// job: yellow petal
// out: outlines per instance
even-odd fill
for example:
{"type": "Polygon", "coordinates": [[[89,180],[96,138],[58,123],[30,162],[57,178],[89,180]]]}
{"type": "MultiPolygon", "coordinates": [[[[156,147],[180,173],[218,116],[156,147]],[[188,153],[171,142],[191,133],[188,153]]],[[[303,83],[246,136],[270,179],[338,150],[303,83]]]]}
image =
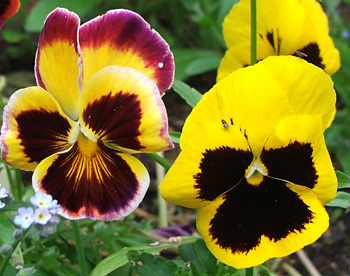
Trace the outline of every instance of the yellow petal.
{"type": "Polygon", "coordinates": [[[79,53],[77,37],[80,20],[76,14],[65,9],[57,8],[48,15],[41,33],[36,58],[35,69],[36,77],[38,85],[42,87],[55,97],[61,106],[63,110],[72,120],[78,120],[80,93],[80,85],[82,81],[82,75],[79,74],[82,66],[79,53]]]}

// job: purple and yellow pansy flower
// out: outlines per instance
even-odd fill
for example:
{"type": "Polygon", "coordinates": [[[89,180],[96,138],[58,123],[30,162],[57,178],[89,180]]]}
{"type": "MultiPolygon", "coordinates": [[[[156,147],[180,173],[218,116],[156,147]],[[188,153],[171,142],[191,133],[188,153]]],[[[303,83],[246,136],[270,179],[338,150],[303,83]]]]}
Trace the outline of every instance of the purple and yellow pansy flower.
{"type": "Polygon", "coordinates": [[[90,217],[94,219],[109,220],[118,219],[127,215],[137,207],[144,196],[149,184],[149,175],[143,164],[129,153],[157,152],[171,149],[173,145],[168,134],[167,115],[161,97],[172,83],[174,74],[173,56],[168,45],[156,31],[152,30],[147,22],[136,13],[126,10],[113,10],[80,26],[80,19],[76,14],[65,9],[59,8],[48,15],[41,33],[35,63],[36,86],[26,88],[16,91],[11,97],[5,109],[1,137],[2,158],[10,165],[25,170],[33,170],[33,186],[35,190],[51,195],[62,207],[62,215],[68,218],[75,219],[90,217]]]}
{"type": "Polygon", "coordinates": [[[200,100],[186,120],[180,140],[181,152],[160,186],[162,196],[168,201],[185,207],[198,209],[197,226],[209,249],[220,261],[237,268],[244,268],[258,265],[270,258],[286,256],[317,240],[328,228],[329,218],[324,206],[336,196],[337,181],[330,157],[325,144],[323,134],[330,121],[335,108],[336,97],[331,78],[321,69],[299,58],[290,56],[269,57],[255,65],[237,70],[219,82],[200,100]]]}
{"type": "MultiPolygon", "coordinates": [[[[329,34],[328,19],[321,6],[316,0],[266,0],[262,1],[257,1],[257,59],[261,60],[269,56],[276,55],[292,55],[297,56],[323,69],[326,73],[331,74],[335,73],[340,67],[340,56],[329,34]]],[[[225,41],[228,48],[218,70],[217,80],[220,80],[235,70],[251,64],[251,59],[250,50],[251,44],[250,7],[250,0],[240,0],[232,9],[225,19],[223,25],[223,32],[225,41]]]]}

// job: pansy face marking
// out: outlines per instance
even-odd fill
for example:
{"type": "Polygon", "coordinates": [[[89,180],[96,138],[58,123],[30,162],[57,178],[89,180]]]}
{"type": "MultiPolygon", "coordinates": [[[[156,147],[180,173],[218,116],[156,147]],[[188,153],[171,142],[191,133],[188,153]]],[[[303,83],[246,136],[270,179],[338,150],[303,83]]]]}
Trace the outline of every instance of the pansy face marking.
{"type": "Polygon", "coordinates": [[[203,97],[186,120],[180,140],[181,153],[165,177],[160,187],[163,196],[167,201],[190,208],[198,208],[197,227],[209,249],[220,261],[237,268],[257,266],[270,258],[286,256],[317,240],[328,227],[329,221],[328,215],[323,205],[334,199],[337,188],[337,182],[331,160],[326,148],[323,136],[324,129],[328,126],[335,109],[335,94],[330,77],[322,70],[299,58],[288,56],[268,57],[257,64],[236,71],[219,82],[208,92],[203,97]]]}
{"type": "MultiPolygon", "coordinates": [[[[292,55],[303,59],[319,67],[329,74],[335,73],[340,68],[340,58],[339,51],[335,48],[332,40],[329,35],[328,20],[319,2],[315,0],[287,0],[283,1],[275,0],[267,0],[256,3],[258,12],[257,17],[257,60],[260,61],[269,56],[276,55],[292,55]]],[[[223,24],[223,31],[226,44],[228,48],[218,70],[217,80],[220,80],[235,70],[242,68],[250,64],[250,0],[240,0],[233,8],[226,17],[223,24]]]]}
{"type": "Polygon", "coordinates": [[[167,116],[161,97],[170,86],[174,76],[174,66],[173,57],[167,44],[138,14],[125,10],[113,10],[80,26],[80,21],[77,15],[65,9],[57,8],[47,18],[40,36],[35,63],[35,73],[38,86],[25,88],[15,92],[11,97],[4,111],[4,121],[0,140],[3,159],[12,166],[26,170],[33,170],[33,188],[44,196],[49,194],[60,206],[59,213],[68,218],[75,219],[87,217],[104,220],[112,220],[121,218],[127,215],[137,207],[146,193],[150,180],[146,169],[141,162],[130,154],[135,153],[164,151],[173,147],[168,133],[167,116]]]}

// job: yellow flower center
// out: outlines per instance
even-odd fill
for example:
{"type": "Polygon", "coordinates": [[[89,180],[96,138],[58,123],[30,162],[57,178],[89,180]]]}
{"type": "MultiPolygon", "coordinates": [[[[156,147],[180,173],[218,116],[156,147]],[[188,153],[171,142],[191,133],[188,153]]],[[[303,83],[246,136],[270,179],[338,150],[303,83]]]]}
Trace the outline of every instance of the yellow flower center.
{"type": "Polygon", "coordinates": [[[246,177],[248,183],[252,185],[259,185],[263,181],[263,177],[267,175],[267,171],[265,167],[257,160],[255,160],[248,170],[245,177],[246,177]]]}
{"type": "Polygon", "coordinates": [[[91,140],[82,133],[80,132],[77,139],[79,151],[83,156],[87,157],[91,157],[95,156],[97,149],[97,143],[91,140]]]}

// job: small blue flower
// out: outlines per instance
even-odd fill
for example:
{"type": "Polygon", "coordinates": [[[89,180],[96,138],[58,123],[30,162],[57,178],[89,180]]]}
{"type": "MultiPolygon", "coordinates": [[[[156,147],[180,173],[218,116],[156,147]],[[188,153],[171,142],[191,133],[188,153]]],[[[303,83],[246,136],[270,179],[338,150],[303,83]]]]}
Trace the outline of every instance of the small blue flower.
{"type": "Polygon", "coordinates": [[[33,197],[31,197],[30,202],[35,206],[41,208],[51,208],[54,201],[57,205],[57,201],[53,200],[52,196],[51,195],[47,195],[39,191],[38,193],[37,191],[33,197]]]}
{"type": "Polygon", "coordinates": [[[39,208],[35,210],[34,217],[34,222],[39,224],[44,225],[50,220],[52,216],[48,208],[39,208]]]}
{"type": "Polygon", "coordinates": [[[1,209],[5,207],[5,203],[4,203],[0,201],[0,209],[1,209]]]}
{"type": "Polygon", "coordinates": [[[18,209],[18,214],[14,219],[14,223],[19,226],[23,229],[27,229],[33,224],[34,220],[34,212],[33,208],[29,207],[28,208],[22,207],[18,209]]]}
{"type": "Polygon", "coordinates": [[[344,30],[342,33],[343,38],[347,38],[346,39],[350,37],[350,33],[349,30],[344,30]]]}
{"type": "Polygon", "coordinates": [[[1,183],[0,186],[0,199],[1,199],[5,198],[9,196],[9,193],[7,189],[2,187],[1,183]]]}

